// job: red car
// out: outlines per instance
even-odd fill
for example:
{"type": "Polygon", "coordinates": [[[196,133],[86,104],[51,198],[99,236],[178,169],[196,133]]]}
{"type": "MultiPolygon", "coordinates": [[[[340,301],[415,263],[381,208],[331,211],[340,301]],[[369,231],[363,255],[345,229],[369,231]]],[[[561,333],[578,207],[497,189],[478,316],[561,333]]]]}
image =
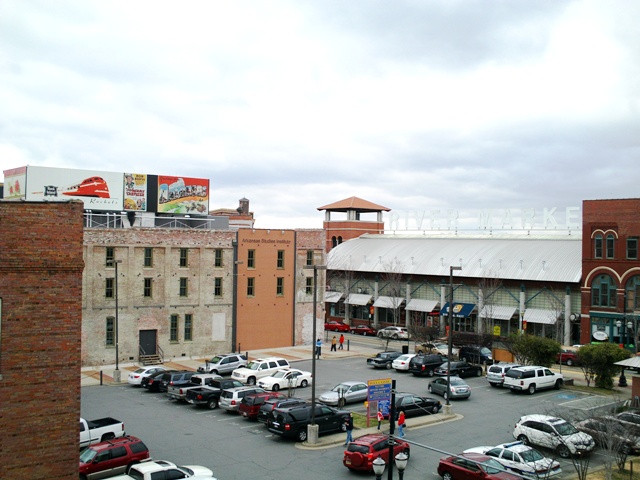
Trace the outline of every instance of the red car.
{"type": "Polygon", "coordinates": [[[263,392],[259,393],[247,395],[242,399],[238,410],[240,415],[251,420],[257,419],[260,408],[265,402],[266,400],[274,398],[285,398],[284,394],[277,392],[263,392]]]}
{"type": "Polygon", "coordinates": [[[364,336],[374,336],[377,334],[377,330],[367,325],[355,325],[357,326],[352,326],[350,330],[350,333],[355,334],[360,334],[364,336]]]}
{"type": "Polygon", "coordinates": [[[94,444],[88,447],[81,452],[79,460],[79,474],[81,480],[85,480],[88,478],[102,478],[119,474],[124,474],[129,466],[143,461],[150,458],[149,451],[147,447],[140,439],[133,436],[125,436],[94,444]]]}
{"type": "Polygon", "coordinates": [[[483,454],[469,453],[464,453],[457,456],[441,458],[436,472],[445,480],[461,479],[470,480],[476,479],[481,480],[522,480],[522,477],[510,474],[505,472],[505,467],[492,457],[483,454]]]}
{"type": "MultiPolygon", "coordinates": [[[[373,472],[373,461],[380,456],[388,465],[389,461],[389,454],[388,435],[379,433],[363,435],[350,443],[344,453],[343,464],[351,470],[355,470],[373,472]]],[[[410,457],[410,445],[406,442],[397,438],[393,453],[394,459],[397,454],[402,452],[410,457]]]]}
{"type": "Polygon", "coordinates": [[[341,322],[334,321],[330,321],[326,323],[325,322],[324,327],[326,331],[348,332],[349,332],[350,328],[349,326],[341,322]]]}
{"type": "Polygon", "coordinates": [[[561,363],[570,366],[574,365],[578,363],[577,356],[577,352],[570,350],[562,350],[556,357],[556,363],[561,363]]]}

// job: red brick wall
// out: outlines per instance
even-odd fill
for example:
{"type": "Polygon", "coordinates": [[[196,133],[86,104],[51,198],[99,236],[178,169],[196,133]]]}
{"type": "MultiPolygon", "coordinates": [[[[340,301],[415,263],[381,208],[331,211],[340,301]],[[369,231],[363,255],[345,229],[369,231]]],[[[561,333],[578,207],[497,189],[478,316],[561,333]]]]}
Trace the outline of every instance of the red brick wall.
{"type": "Polygon", "coordinates": [[[78,479],[78,423],[80,415],[80,349],[81,345],[83,208],[82,202],[57,203],[0,202],[0,295],[2,299],[0,361],[0,478],[41,479],[78,479]]]}

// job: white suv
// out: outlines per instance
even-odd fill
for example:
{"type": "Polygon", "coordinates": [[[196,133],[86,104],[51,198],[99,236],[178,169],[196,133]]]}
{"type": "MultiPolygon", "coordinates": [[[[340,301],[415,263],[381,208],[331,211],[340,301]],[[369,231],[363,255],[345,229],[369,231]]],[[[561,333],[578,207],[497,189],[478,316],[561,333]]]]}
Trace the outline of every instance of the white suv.
{"type": "Polygon", "coordinates": [[[568,458],[572,455],[589,453],[594,449],[595,445],[594,439],[589,435],[579,431],[571,424],[560,418],[544,415],[535,414],[523,416],[516,424],[513,433],[513,437],[527,445],[535,445],[551,449],[556,451],[561,458],[568,458]]]}
{"type": "Polygon", "coordinates": [[[233,371],[231,377],[232,379],[248,385],[256,385],[257,380],[270,376],[280,369],[290,367],[289,363],[285,358],[270,357],[270,358],[251,360],[246,367],[239,368],[233,371]]]}
{"type": "Polygon", "coordinates": [[[505,374],[503,387],[510,388],[512,392],[519,391],[526,391],[530,394],[534,394],[538,390],[552,388],[559,389],[563,383],[563,375],[552,372],[549,368],[539,366],[521,366],[510,368],[505,374]]]}
{"type": "Polygon", "coordinates": [[[520,367],[520,365],[511,363],[498,363],[488,367],[486,378],[489,383],[492,387],[501,387],[503,386],[506,374],[510,369],[516,367],[520,367]]]}

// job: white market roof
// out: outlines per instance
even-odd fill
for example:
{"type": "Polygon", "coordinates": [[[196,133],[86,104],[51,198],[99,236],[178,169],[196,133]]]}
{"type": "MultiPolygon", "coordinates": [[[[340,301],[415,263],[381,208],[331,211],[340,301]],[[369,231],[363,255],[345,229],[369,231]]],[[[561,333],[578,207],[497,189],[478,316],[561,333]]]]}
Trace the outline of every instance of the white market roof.
{"type": "Polygon", "coordinates": [[[333,248],[327,255],[327,269],[332,270],[378,273],[401,273],[407,275],[419,275],[449,277],[449,266],[461,266],[463,270],[454,272],[454,277],[489,278],[529,281],[579,283],[581,278],[582,244],[580,236],[547,235],[543,236],[515,235],[490,236],[486,235],[464,236],[442,235],[414,235],[366,234],[357,238],[349,240],[333,248]]]}

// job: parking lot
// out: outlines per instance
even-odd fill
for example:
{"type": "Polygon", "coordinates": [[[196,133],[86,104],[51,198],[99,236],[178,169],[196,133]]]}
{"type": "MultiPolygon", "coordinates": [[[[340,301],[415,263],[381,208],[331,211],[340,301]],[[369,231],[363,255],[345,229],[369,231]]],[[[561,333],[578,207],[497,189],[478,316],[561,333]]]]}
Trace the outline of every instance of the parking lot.
{"type": "MultiPolygon", "coordinates": [[[[172,402],[163,395],[125,385],[83,387],[82,392],[82,416],[89,419],[111,416],[124,421],[127,433],[140,437],[146,442],[154,458],[162,458],[182,464],[199,464],[211,468],[220,480],[256,478],[271,479],[298,479],[353,478],[367,475],[350,472],[342,465],[342,445],[313,449],[296,448],[296,444],[269,433],[263,425],[220,410],[201,409],[188,404],[172,402]]],[[[484,377],[466,379],[473,390],[470,400],[452,400],[453,412],[462,416],[461,420],[435,424],[422,428],[409,428],[406,439],[434,449],[413,446],[405,478],[439,478],[435,472],[442,451],[454,453],[479,445],[494,445],[511,441],[514,424],[523,414],[556,412],[560,409],[583,407],[603,402],[602,398],[566,389],[539,392],[534,395],[513,394],[506,390],[491,388],[484,377]]],[[[428,396],[427,385],[431,379],[393,371],[371,369],[363,357],[330,358],[326,356],[316,363],[316,396],[344,380],[396,379],[398,391],[428,396]]],[[[560,459],[563,470],[562,479],[571,477],[575,474],[570,461],[560,459]]],[[[311,360],[304,360],[293,363],[296,368],[311,370],[311,360]]],[[[590,463],[595,467],[602,463],[602,456],[596,449],[590,463]]],[[[296,390],[295,396],[311,398],[311,388],[296,390]]],[[[356,412],[365,413],[364,404],[346,406],[356,412]]]]}

